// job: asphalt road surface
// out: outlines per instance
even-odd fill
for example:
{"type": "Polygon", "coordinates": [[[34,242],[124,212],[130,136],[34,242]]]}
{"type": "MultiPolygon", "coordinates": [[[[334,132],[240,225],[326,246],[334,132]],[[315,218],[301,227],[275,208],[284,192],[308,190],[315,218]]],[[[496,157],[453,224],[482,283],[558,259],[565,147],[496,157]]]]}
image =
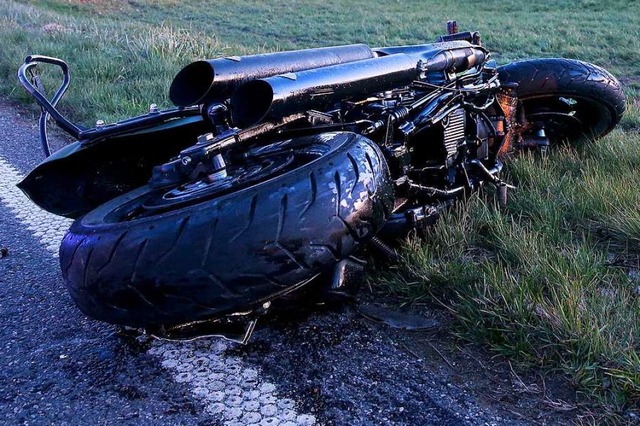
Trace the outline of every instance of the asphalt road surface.
{"type": "Polygon", "coordinates": [[[8,247],[9,255],[0,259],[0,424],[150,424],[371,425],[384,424],[433,425],[482,424],[529,424],[521,416],[508,412],[450,381],[452,374],[443,375],[441,370],[427,364],[404,344],[406,337],[382,324],[372,323],[349,308],[342,311],[313,311],[294,319],[268,319],[259,324],[249,344],[244,346],[213,338],[178,343],[156,340],[149,337],[123,337],[116,328],[86,318],[73,305],[64,288],[57,259],[57,246],[70,221],[39,210],[14,185],[43,158],[39,145],[36,122],[27,119],[7,103],[0,103],[0,244],[8,247]]]}

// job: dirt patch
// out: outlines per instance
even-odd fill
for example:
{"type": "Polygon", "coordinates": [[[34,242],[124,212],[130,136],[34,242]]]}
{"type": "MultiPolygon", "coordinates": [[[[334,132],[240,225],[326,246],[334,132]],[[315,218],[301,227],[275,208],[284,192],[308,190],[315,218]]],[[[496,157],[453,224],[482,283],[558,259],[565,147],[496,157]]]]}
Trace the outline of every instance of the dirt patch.
{"type": "MultiPolygon", "coordinates": [[[[425,370],[430,371],[448,386],[467,394],[472,395],[478,405],[492,412],[501,412],[509,418],[533,424],[569,424],[597,417],[581,401],[569,378],[559,373],[545,373],[537,369],[525,369],[514,362],[502,356],[489,353],[481,346],[465,342],[455,336],[454,318],[446,312],[434,307],[427,305],[409,310],[411,314],[437,319],[440,326],[428,331],[414,332],[387,328],[390,336],[401,347],[419,361],[425,370]]],[[[398,301],[388,300],[387,304],[393,305],[398,301]]]]}
{"type": "MultiPolygon", "coordinates": [[[[274,312],[263,319],[249,344],[235,349],[249,364],[256,363],[273,383],[278,383],[284,394],[296,398],[304,411],[314,414],[325,424],[465,424],[560,425],[597,421],[602,415],[586,402],[582,401],[567,377],[554,372],[544,373],[535,369],[525,370],[506,358],[489,353],[480,346],[464,342],[455,336],[453,318],[441,310],[424,307],[403,312],[409,315],[419,315],[438,325],[427,330],[409,331],[366,318],[358,313],[357,307],[294,309],[290,306],[289,312],[274,312]]],[[[375,300],[363,294],[365,301],[392,310],[398,300],[375,300]]]]}
{"type": "Polygon", "coordinates": [[[450,330],[443,330],[433,335],[398,335],[406,349],[423,362],[426,368],[434,371],[452,386],[475,396],[479,405],[506,412],[518,419],[536,424],[566,424],[593,416],[578,403],[576,393],[566,377],[556,374],[545,374],[532,370],[523,371],[508,360],[500,356],[492,356],[479,346],[465,343],[455,339],[450,330]]]}

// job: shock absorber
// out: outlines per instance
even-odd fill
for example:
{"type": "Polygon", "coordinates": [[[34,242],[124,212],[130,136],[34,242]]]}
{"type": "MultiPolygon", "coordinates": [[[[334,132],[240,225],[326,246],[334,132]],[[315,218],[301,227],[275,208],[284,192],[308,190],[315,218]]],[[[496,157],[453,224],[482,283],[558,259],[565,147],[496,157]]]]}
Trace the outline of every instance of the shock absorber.
{"type": "Polygon", "coordinates": [[[373,236],[369,241],[369,245],[377,252],[382,255],[390,261],[393,262],[398,262],[399,258],[397,251],[384,242],[377,236],[373,236]]]}

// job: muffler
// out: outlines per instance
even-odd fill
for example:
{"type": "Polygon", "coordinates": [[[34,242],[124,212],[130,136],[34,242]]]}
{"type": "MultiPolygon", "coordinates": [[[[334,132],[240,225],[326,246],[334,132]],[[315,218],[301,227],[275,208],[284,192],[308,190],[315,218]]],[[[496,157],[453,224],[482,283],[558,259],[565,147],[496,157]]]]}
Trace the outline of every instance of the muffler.
{"type": "Polygon", "coordinates": [[[282,117],[297,112],[328,107],[339,101],[355,97],[361,98],[377,92],[408,85],[418,77],[417,59],[405,54],[393,54],[387,56],[279,75],[247,82],[236,89],[231,98],[231,113],[234,124],[240,127],[250,126],[265,119],[282,117]]]}
{"type": "Polygon", "coordinates": [[[177,106],[181,107],[200,104],[217,100],[224,100],[232,94],[235,88],[248,81],[280,74],[328,66],[373,58],[375,55],[369,47],[363,44],[350,45],[282,52],[246,56],[230,57],[197,61],[186,66],[175,77],[170,87],[169,95],[172,102],[177,106]]]}

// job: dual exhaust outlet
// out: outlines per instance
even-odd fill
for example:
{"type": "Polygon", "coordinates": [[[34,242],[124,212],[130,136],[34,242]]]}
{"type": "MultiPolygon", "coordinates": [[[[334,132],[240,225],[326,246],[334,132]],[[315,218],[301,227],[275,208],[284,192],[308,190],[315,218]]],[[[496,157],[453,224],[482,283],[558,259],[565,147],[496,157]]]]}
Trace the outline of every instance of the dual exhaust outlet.
{"type": "Polygon", "coordinates": [[[175,77],[170,88],[170,98],[174,104],[180,107],[218,102],[229,100],[232,119],[235,126],[247,127],[268,119],[274,119],[297,112],[328,107],[343,99],[365,96],[398,87],[407,86],[425,72],[467,68],[476,64],[481,64],[486,58],[486,50],[465,41],[423,45],[373,49],[361,44],[198,61],[186,66],[175,77]]]}

